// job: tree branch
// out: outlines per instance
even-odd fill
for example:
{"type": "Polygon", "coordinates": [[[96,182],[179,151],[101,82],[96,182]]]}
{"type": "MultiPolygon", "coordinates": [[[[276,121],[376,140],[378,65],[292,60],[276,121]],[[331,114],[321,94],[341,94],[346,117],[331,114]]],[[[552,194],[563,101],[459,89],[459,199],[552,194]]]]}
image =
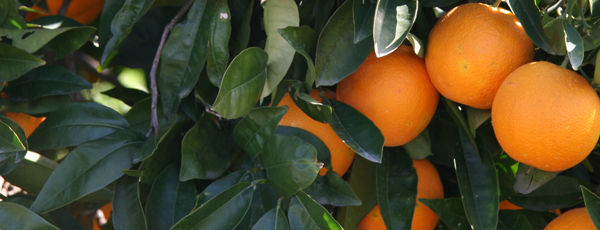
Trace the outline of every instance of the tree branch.
{"type": "Polygon", "coordinates": [[[150,73],[151,93],[152,97],[151,112],[151,121],[150,128],[145,136],[149,137],[153,130],[156,136],[158,135],[159,127],[157,106],[158,102],[157,103],[158,98],[157,79],[156,74],[158,66],[164,45],[169,34],[174,27],[177,22],[189,9],[194,1],[195,0],[189,0],[177,13],[173,19],[166,25],[163,31],[161,39],[154,58],[151,68],[150,73]]]}

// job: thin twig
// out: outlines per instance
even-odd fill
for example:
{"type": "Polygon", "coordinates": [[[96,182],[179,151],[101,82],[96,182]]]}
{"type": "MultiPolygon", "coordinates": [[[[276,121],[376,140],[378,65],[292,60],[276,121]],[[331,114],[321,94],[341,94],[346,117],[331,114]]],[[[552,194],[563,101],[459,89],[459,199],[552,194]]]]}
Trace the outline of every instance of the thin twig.
{"type": "Polygon", "coordinates": [[[157,79],[156,74],[162,51],[167,38],[169,34],[174,27],[177,22],[189,9],[194,1],[195,0],[189,0],[178,12],[174,18],[166,25],[163,31],[161,39],[158,47],[151,67],[150,74],[151,91],[152,95],[151,114],[151,121],[150,128],[146,136],[150,136],[153,130],[157,136],[159,128],[158,118],[157,103],[158,98],[157,79]]]}
{"type": "Polygon", "coordinates": [[[66,13],[71,2],[71,0],[64,0],[58,12],[58,15],[64,16],[66,13]]]}

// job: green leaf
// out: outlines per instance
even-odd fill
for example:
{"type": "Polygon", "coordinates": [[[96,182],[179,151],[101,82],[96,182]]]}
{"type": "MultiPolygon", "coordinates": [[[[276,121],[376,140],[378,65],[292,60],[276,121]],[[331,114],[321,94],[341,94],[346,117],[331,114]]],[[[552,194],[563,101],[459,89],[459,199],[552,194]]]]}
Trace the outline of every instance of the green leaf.
{"type": "Polygon", "coordinates": [[[443,104],[451,117],[455,124],[459,126],[460,130],[462,130],[466,135],[468,139],[471,143],[472,145],[476,145],[474,135],[470,130],[469,126],[466,119],[461,111],[465,106],[460,106],[458,105],[454,102],[442,97],[444,102],[443,104]]]}
{"type": "Polygon", "coordinates": [[[448,6],[460,1],[461,0],[428,0],[424,1],[421,1],[422,6],[434,8],[432,7],[443,7],[448,6]]]}
{"type": "Polygon", "coordinates": [[[45,64],[45,61],[34,56],[22,50],[6,44],[0,42],[0,81],[10,81],[18,78],[29,71],[37,67],[45,64]]]}
{"type": "Polygon", "coordinates": [[[236,126],[233,131],[233,138],[245,151],[249,153],[252,158],[258,157],[263,148],[265,141],[269,139],[276,131],[277,125],[284,115],[288,110],[288,107],[260,107],[254,109],[241,120],[236,126]]]}
{"type": "Polygon", "coordinates": [[[387,149],[383,155],[382,164],[377,166],[377,175],[376,179],[377,193],[377,200],[381,211],[381,215],[388,229],[410,229],[413,217],[414,209],[416,204],[417,188],[417,176],[416,171],[412,165],[412,161],[405,152],[397,151],[393,151],[393,149],[387,149]]]}
{"type": "Polygon", "coordinates": [[[552,47],[547,37],[546,36],[542,27],[541,13],[533,1],[506,0],[511,10],[520,22],[528,36],[529,36],[535,45],[541,48],[545,51],[551,54],[556,54],[556,52],[552,47]]]}
{"type": "Polygon", "coordinates": [[[190,8],[184,21],[178,24],[174,27],[164,45],[164,48],[161,54],[158,77],[157,79],[164,113],[168,115],[176,111],[180,101],[192,91],[197,82],[206,61],[206,42],[201,34],[200,28],[201,22],[205,10],[206,0],[195,1],[190,8]]]}
{"type": "Polygon", "coordinates": [[[532,192],[541,186],[542,186],[551,180],[555,178],[558,174],[558,172],[549,172],[545,171],[526,165],[522,163],[519,163],[519,167],[517,173],[515,183],[513,187],[514,191],[524,194],[528,194],[532,192]]]}
{"type": "Polygon", "coordinates": [[[231,20],[231,27],[232,25],[230,42],[229,44],[230,48],[230,54],[234,56],[240,52],[247,47],[250,39],[251,29],[252,16],[254,8],[254,0],[230,0],[229,4],[232,17],[231,20]]]}
{"type": "Polygon", "coordinates": [[[113,201],[113,211],[111,217],[113,226],[115,230],[143,230],[147,229],[146,220],[140,199],[138,178],[134,177],[124,176],[116,182],[113,201]]]}
{"type": "Polygon", "coordinates": [[[332,119],[333,113],[332,115],[332,110],[331,106],[323,104],[308,94],[300,91],[301,90],[295,90],[295,93],[290,93],[291,97],[297,106],[307,115],[313,119],[320,122],[325,123],[329,123],[332,119]]]}
{"type": "Polygon", "coordinates": [[[376,190],[376,182],[372,179],[376,177],[377,164],[369,161],[363,158],[355,158],[351,171],[349,182],[352,189],[361,201],[362,205],[359,206],[343,207],[339,209],[336,216],[345,229],[356,229],[356,228],[365,215],[367,215],[377,203],[376,190]]]}
{"type": "Polygon", "coordinates": [[[293,197],[292,197],[288,211],[288,216],[291,230],[316,229],[337,229],[341,230],[343,229],[340,224],[336,221],[326,209],[305,193],[300,191],[293,197]]]}
{"type": "Polygon", "coordinates": [[[466,215],[470,223],[474,229],[494,229],[497,225],[498,221],[499,185],[498,178],[494,163],[490,153],[483,151],[479,151],[476,146],[472,145],[463,131],[459,129],[459,134],[462,147],[454,154],[457,179],[466,215]]]}
{"type": "Polygon", "coordinates": [[[120,9],[114,15],[110,15],[112,20],[110,24],[110,35],[106,36],[110,38],[105,43],[101,44],[102,52],[100,63],[102,67],[108,66],[110,62],[116,55],[119,47],[127,37],[132,30],[135,24],[143,17],[153,4],[155,0],[125,0],[120,9]]]}
{"type": "Polygon", "coordinates": [[[258,100],[266,79],[266,73],[267,55],[261,48],[253,47],[244,50],[237,56],[233,59],[226,71],[217,96],[212,108],[222,116],[228,119],[233,119],[241,117],[250,112],[258,100]]]}
{"type": "Polygon", "coordinates": [[[350,31],[354,31],[352,5],[350,1],[345,1],[336,11],[325,26],[319,37],[317,44],[315,66],[317,74],[317,78],[316,86],[329,86],[334,85],[356,70],[366,58],[372,50],[373,44],[371,39],[365,39],[355,44],[354,41],[355,35],[350,31]]]}
{"type": "Polygon", "coordinates": [[[7,100],[0,99],[0,104],[8,107],[8,111],[18,113],[39,114],[51,112],[63,107],[67,105],[72,103],[71,95],[58,95],[56,96],[50,96],[41,98],[33,101],[27,102],[14,102],[7,100]]]}
{"type": "Polygon", "coordinates": [[[562,17],[558,17],[554,18],[547,14],[542,16],[542,22],[545,35],[547,37],[552,49],[558,55],[567,55],[565,39],[565,33],[563,23],[564,19],[562,17]]]}
{"type": "Polygon", "coordinates": [[[200,194],[203,198],[200,198],[198,203],[203,203],[213,198],[221,193],[225,191],[229,188],[241,182],[250,182],[251,178],[244,170],[237,170],[239,171],[232,172],[209,184],[200,194]]]}
{"type": "Polygon", "coordinates": [[[2,174],[3,177],[12,184],[21,188],[29,192],[34,194],[38,194],[41,189],[53,170],[57,167],[58,163],[54,161],[36,153],[32,152],[29,152],[25,155],[29,155],[12,171],[8,174],[2,174]]]}
{"type": "Polygon", "coordinates": [[[139,137],[125,132],[120,132],[109,136],[80,145],[71,151],[67,156],[52,173],[30,208],[39,213],[44,213],[61,207],[81,198],[86,195],[99,190],[116,180],[123,175],[122,169],[129,169],[132,165],[131,157],[141,144],[139,137]]]}
{"type": "Polygon", "coordinates": [[[115,111],[107,107],[93,103],[74,103],[48,114],[46,121],[41,124],[29,139],[31,149],[53,149],[78,145],[87,141],[93,140],[105,136],[118,130],[122,130],[129,125],[126,120],[115,111]]]}
{"type": "Polygon", "coordinates": [[[99,43],[104,46],[112,36],[111,29],[111,25],[113,20],[115,16],[119,11],[122,7],[126,1],[120,0],[105,0],[104,6],[98,21],[99,21],[98,29],[99,43]]]}
{"type": "Polygon", "coordinates": [[[352,0],[353,4],[353,15],[354,35],[354,39],[353,41],[355,44],[373,35],[373,28],[375,13],[376,4],[372,1],[358,0],[352,0]]]}
{"type": "Polygon", "coordinates": [[[418,199],[426,205],[439,216],[440,220],[446,225],[452,229],[461,230],[468,230],[472,229],[467,219],[461,198],[446,198],[442,199],[418,199]]]}
{"type": "Polygon", "coordinates": [[[581,202],[581,192],[579,188],[581,184],[577,179],[560,175],[529,194],[514,194],[509,197],[510,202],[511,202],[526,209],[540,211],[554,210],[554,209],[570,207],[581,202]]]}
{"type": "Polygon", "coordinates": [[[285,197],[290,196],[312,184],[316,177],[320,168],[317,162],[316,149],[312,145],[298,137],[289,135],[275,134],[265,144],[262,158],[264,167],[265,167],[269,184],[281,195],[285,197]]]}
{"type": "MultiPolygon", "coordinates": [[[[142,134],[146,134],[150,127],[150,118],[151,102],[151,98],[148,96],[134,104],[128,112],[124,116],[130,125],[129,129],[137,132],[142,134]]],[[[159,124],[162,127],[170,127],[166,124],[169,122],[162,112],[162,107],[159,102],[157,112],[159,124]]],[[[170,119],[175,121],[175,118],[170,119]]]]}
{"type": "Polygon", "coordinates": [[[35,213],[23,206],[18,204],[4,201],[6,202],[0,202],[0,229],[7,230],[20,230],[25,229],[48,230],[57,230],[60,229],[45,220],[41,217],[35,213]]]}
{"type": "Polygon", "coordinates": [[[126,104],[130,106],[134,106],[137,103],[150,96],[149,94],[143,91],[135,89],[122,87],[116,87],[106,91],[102,92],[102,94],[104,94],[122,101],[126,104]]]}
{"type": "Polygon", "coordinates": [[[221,80],[224,76],[229,58],[229,41],[231,33],[231,15],[227,0],[213,0],[207,2],[204,18],[202,20],[201,28],[209,28],[201,30],[204,40],[203,42],[207,42],[207,53],[206,72],[211,83],[216,86],[220,85],[221,80]]]}
{"type": "Polygon", "coordinates": [[[279,0],[275,1],[267,1],[264,6],[264,23],[265,31],[267,36],[265,44],[265,51],[268,55],[267,68],[267,78],[261,96],[263,98],[271,94],[283,79],[289,68],[292,62],[295,51],[293,47],[279,34],[278,30],[291,26],[299,26],[299,18],[298,7],[294,0],[279,0]]]}
{"type": "Polygon", "coordinates": [[[331,169],[330,151],[323,141],[317,137],[313,134],[303,129],[298,128],[289,126],[278,126],[276,132],[278,134],[286,134],[296,136],[309,143],[316,148],[317,152],[317,161],[323,163],[325,167],[331,169]]]}
{"type": "Polygon", "coordinates": [[[190,212],[193,208],[196,200],[196,189],[193,181],[181,182],[178,179],[178,168],[173,163],[160,173],[154,182],[148,195],[148,199],[145,205],[145,214],[147,218],[147,225],[149,230],[155,230],[168,229],[175,223],[190,212]]]}
{"type": "Polygon", "coordinates": [[[417,137],[408,143],[403,146],[406,151],[409,155],[411,159],[423,159],[431,155],[432,155],[431,144],[431,140],[429,135],[429,131],[426,129],[420,133],[417,137]]]}
{"type": "Polygon", "coordinates": [[[501,210],[499,213],[499,221],[498,230],[524,230],[543,229],[548,223],[557,216],[553,213],[549,212],[538,212],[527,210],[501,210]]]}
{"type": "Polygon", "coordinates": [[[59,66],[44,65],[29,72],[23,76],[11,82],[4,91],[8,94],[9,98],[15,101],[32,101],[47,96],[64,95],[76,92],[85,89],[91,89],[93,86],[81,77],[59,66]]]}
{"type": "MultiPolygon", "coordinates": [[[[600,83],[600,48],[596,54],[595,65],[594,71],[593,82],[595,85],[599,85],[600,83]]],[[[600,0],[599,1],[600,3],[600,0]]]]}
{"type": "Polygon", "coordinates": [[[252,230],[289,230],[289,223],[287,218],[285,215],[284,211],[281,206],[281,200],[278,200],[277,206],[264,214],[252,228],[252,230]]]}
{"type": "Polygon", "coordinates": [[[333,129],[342,140],[355,152],[364,158],[372,162],[381,163],[384,143],[384,138],[382,133],[372,121],[355,109],[350,106],[339,101],[325,99],[323,100],[333,108],[333,118],[330,124],[333,129]]]}
{"type": "Polygon", "coordinates": [[[299,27],[294,27],[290,26],[282,29],[278,29],[279,34],[300,54],[305,58],[308,69],[307,70],[305,82],[306,84],[307,90],[311,90],[314,83],[316,79],[316,72],[312,56],[314,52],[316,44],[317,39],[317,35],[315,31],[309,26],[304,25],[299,27]]]}
{"type": "Polygon", "coordinates": [[[591,218],[596,228],[600,228],[600,197],[594,193],[584,186],[580,186],[587,211],[591,218]]]}
{"type": "Polygon", "coordinates": [[[21,127],[17,123],[6,117],[0,115],[0,159],[4,160],[5,158],[10,156],[24,154],[27,150],[27,138],[25,133],[21,127]]]}
{"type": "Polygon", "coordinates": [[[60,59],[78,49],[88,41],[91,36],[96,31],[94,27],[86,26],[82,26],[78,27],[68,27],[53,29],[30,29],[14,30],[0,29],[0,36],[4,39],[9,39],[14,47],[21,49],[29,53],[33,53],[44,47],[48,48],[56,52],[56,58],[60,59]]]}
{"type": "Polygon", "coordinates": [[[569,59],[573,70],[578,70],[583,62],[584,56],[584,43],[583,39],[577,30],[570,24],[566,21],[563,21],[563,25],[565,34],[565,38],[564,38],[569,59]]]}
{"type": "Polygon", "coordinates": [[[591,14],[593,17],[597,17],[600,16],[600,1],[596,0],[589,0],[589,5],[591,14]]]}
{"type": "Polygon", "coordinates": [[[401,45],[411,28],[417,16],[418,0],[378,0],[374,16],[373,35],[375,52],[378,57],[382,57],[391,53],[401,45]]]}
{"type": "Polygon", "coordinates": [[[254,191],[254,185],[246,182],[237,184],[216,196],[199,207],[183,218],[170,229],[173,230],[204,229],[234,229],[243,219],[251,205],[254,191]]]}
{"type": "Polygon", "coordinates": [[[220,127],[212,117],[205,113],[195,125],[191,129],[186,132],[181,145],[181,171],[178,178],[182,181],[193,179],[215,179],[225,172],[229,167],[231,163],[232,148],[230,135],[231,131],[220,127]]]}
{"type": "Polygon", "coordinates": [[[466,113],[467,117],[467,121],[471,132],[475,137],[477,128],[479,127],[486,121],[491,118],[491,111],[489,110],[483,110],[465,106],[466,113]]]}
{"type": "Polygon", "coordinates": [[[24,18],[20,15],[18,10],[19,4],[15,1],[2,1],[0,4],[0,8],[3,12],[0,15],[0,28],[21,29],[25,28],[27,26],[24,18]]]}
{"type": "Polygon", "coordinates": [[[325,176],[318,176],[315,182],[308,187],[304,191],[308,194],[314,199],[321,204],[325,205],[342,206],[358,206],[362,204],[360,200],[354,192],[348,183],[341,178],[338,174],[329,170],[325,176]]]}

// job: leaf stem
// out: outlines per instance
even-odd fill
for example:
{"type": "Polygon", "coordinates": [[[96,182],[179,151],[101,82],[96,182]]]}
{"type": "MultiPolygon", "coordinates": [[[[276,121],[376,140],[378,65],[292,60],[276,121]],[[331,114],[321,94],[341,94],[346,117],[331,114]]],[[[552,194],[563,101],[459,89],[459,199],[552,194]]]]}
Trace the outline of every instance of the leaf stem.
{"type": "Polygon", "coordinates": [[[502,0],[496,0],[493,5],[494,8],[500,7],[498,6],[501,4],[502,0]]]}
{"type": "Polygon", "coordinates": [[[168,36],[175,25],[179,20],[189,9],[194,1],[195,0],[188,0],[184,6],[180,9],[174,17],[165,27],[162,34],[161,39],[156,52],[151,68],[150,72],[151,94],[152,98],[151,107],[151,121],[150,128],[146,136],[149,137],[153,130],[156,136],[158,134],[159,127],[157,107],[158,93],[156,75],[158,65],[160,61],[160,57],[168,36]]]}
{"type": "Polygon", "coordinates": [[[58,12],[58,15],[64,16],[66,13],[71,2],[71,0],[64,0],[58,12]]]}

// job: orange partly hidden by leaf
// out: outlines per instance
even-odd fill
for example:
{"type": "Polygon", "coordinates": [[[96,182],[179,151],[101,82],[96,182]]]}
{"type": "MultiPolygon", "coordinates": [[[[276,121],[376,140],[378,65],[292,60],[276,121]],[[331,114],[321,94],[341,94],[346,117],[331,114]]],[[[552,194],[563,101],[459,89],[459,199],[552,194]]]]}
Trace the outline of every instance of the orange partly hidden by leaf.
{"type": "MultiPolygon", "coordinates": [[[[413,167],[415,168],[418,179],[417,186],[417,200],[421,198],[426,199],[438,199],[444,197],[443,185],[436,169],[428,160],[425,159],[421,160],[413,160],[413,167]]],[[[433,230],[437,224],[439,217],[428,207],[421,202],[417,201],[414,212],[412,221],[411,230],[433,230]]],[[[382,218],[379,205],[376,205],[363,219],[358,226],[358,230],[386,230],[385,224],[382,218]]]]}
{"type": "MultiPolygon", "coordinates": [[[[289,126],[303,129],[311,133],[320,139],[328,148],[330,152],[330,160],[333,171],[341,176],[345,174],[354,159],[355,153],[341,140],[330,126],[329,124],[319,122],[311,118],[302,111],[295,103],[288,93],[284,95],[279,105],[286,105],[289,109],[280,122],[279,125],[285,126],[289,126]]],[[[317,90],[313,90],[309,95],[318,101],[321,101],[317,90]]],[[[328,169],[324,168],[320,170],[320,175],[325,175],[328,169]]]]}
{"type": "Polygon", "coordinates": [[[431,120],[437,108],[439,96],[432,84],[427,73],[424,61],[415,55],[411,47],[402,44],[395,52],[377,59],[373,51],[358,69],[351,75],[347,77],[338,84],[336,92],[339,100],[355,108],[371,120],[381,131],[385,139],[385,146],[398,146],[408,143],[424,130],[431,120]]]}
{"type": "MultiPolygon", "coordinates": [[[[112,213],[113,207],[112,201],[102,207],[100,210],[101,210],[104,216],[105,221],[106,220],[110,219],[112,213]]],[[[94,218],[93,225],[93,230],[102,230],[102,226],[101,228],[99,221],[99,218],[94,218]]]]}
{"type": "Polygon", "coordinates": [[[585,207],[572,209],[560,215],[551,221],[543,230],[596,230],[596,229],[590,216],[585,207]]]}
{"type": "Polygon", "coordinates": [[[532,42],[515,16],[509,11],[479,3],[467,3],[454,8],[439,20],[430,32],[425,59],[428,72],[435,87],[446,98],[475,108],[490,109],[495,94],[502,81],[516,68],[533,60],[534,54],[534,48],[532,42]]]}
{"type": "Polygon", "coordinates": [[[25,132],[27,137],[29,137],[46,118],[47,117],[37,117],[33,116],[23,113],[15,113],[7,112],[6,115],[9,119],[13,120],[21,126],[25,132]]]}
{"type": "Polygon", "coordinates": [[[595,147],[600,135],[600,101],[595,91],[585,78],[574,72],[548,62],[541,61],[527,64],[520,67],[509,75],[499,88],[493,103],[491,114],[491,119],[496,137],[503,150],[512,158],[518,161],[542,170],[556,172],[571,168],[585,159],[595,147]]]}
{"type": "MultiPolygon", "coordinates": [[[[106,0],[71,0],[67,9],[65,16],[73,19],[83,24],[88,24],[92,22],[99,16],[102,11],[105,1],[106,0]]],[[[58,14],[64,0],[47,0],[48,12],[47,14],[29,13],[26,16],[26,20],[29,21],[43,16],[52,15],[56,15],[58,14]]],[[[44,12],[45,10],[37,6],[34,6],[31,8],[44,12]]]]}

